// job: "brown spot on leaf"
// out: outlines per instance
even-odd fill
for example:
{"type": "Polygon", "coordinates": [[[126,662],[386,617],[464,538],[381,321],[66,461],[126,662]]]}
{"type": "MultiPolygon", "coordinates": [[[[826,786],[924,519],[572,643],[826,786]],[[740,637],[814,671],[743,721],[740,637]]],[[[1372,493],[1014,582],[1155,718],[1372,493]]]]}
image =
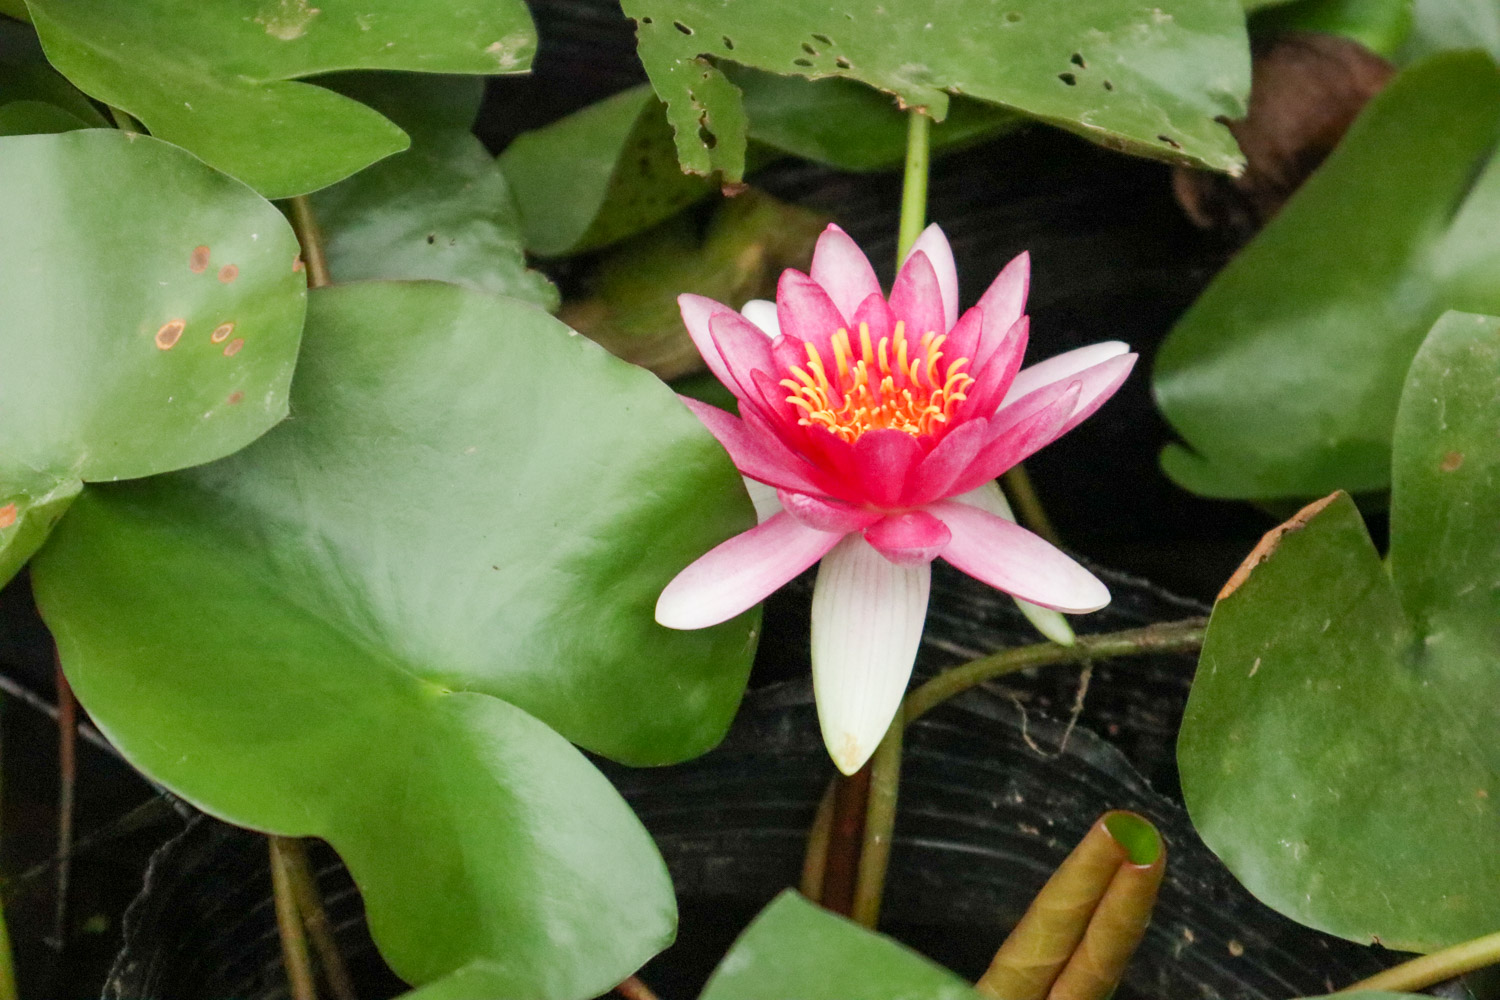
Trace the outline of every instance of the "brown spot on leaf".
{"type": "Polygon", "coordinates": [[[294,257],[292,268],[293,273],[298,273],[304,270],[304,264],[300,252],[294,257]]]}
{"type": "Polygon", "coordinates": [[[216,327],[212,332],[210,336],[211,342],[216,344],[221,343],[228,338],[235,328],[235,323],[231,321],[222,324],[216,327]]]}
{"type": "Polygon", "coordinates": [[[194,248],[191,254],[189,268],[194,273],[202,273],[208,267],[210,256],[210,247],[201,245],[194,248]]]}
{"type": "Polygon", "coordinates": [[[1256,568],[1272,556],[1286,534],[1300,530],[1324,509],[1343,494],[1337,492],[1307,505],[1289,520],[1267,532],[1226,583],[1217,596],[1217,600],[1221,601],[1227,598],[1245,582],[1256,568]]]}
{"type": "Polygon", "coordinates": [[[223,283],[227,284],[233,282],[238,276],[239,270],[237,266],[229,263],[219,270],[218,275],[218,279],[223,283]]]}
{"type": "Polygon", "coordinates": [[[244,338],[236,338],[225,346],[223,354],[227,357],[231,357],[238,353],[244,346],[244,338]]]}
{"type": "Polygon", "coordinates": [[[236,405],[243,401],[244,397],[244,392],[236,390],[229,395],[227,399],[228,405],[236,405]]]}
{"type": "Polygon", "coordinates": [[[1489,795],[1488,791],[1482,788],[1476,790],[1475,795],[1477,799],[1487,799],[1489,795]]]}
{"type": "Polygon", "coordinates": [[[1452,472],[1456,470],[1463,464],[1465,457],[1463,453],[1459,451],[1450,451],[1444,455],[1439,465],[1441,472],[1452,472]]]}
{"type": "Polygon", "coordinates": [[[163,325],[156,333],[155,340],[156,346],[163,351],[169,350],[177,344],[185,330],[185,321],[181,319],[174,319],[163,325]]]}
{"type": "Polygon", "coordinates": [[[15,503],[11,503],[0,508],[0,530],[4,530],[14,525],[18,517],[18,511],[15,503]]]}

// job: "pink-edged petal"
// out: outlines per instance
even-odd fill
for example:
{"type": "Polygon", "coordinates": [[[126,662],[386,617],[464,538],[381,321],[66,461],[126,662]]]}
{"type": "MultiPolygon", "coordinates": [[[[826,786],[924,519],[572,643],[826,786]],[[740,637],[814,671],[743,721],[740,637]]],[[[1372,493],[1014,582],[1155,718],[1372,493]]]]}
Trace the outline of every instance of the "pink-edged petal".
{"type": "Polygon", "coordinates": [[[994,479],[1058,437],[1075,408],[1081,391],[1081,383],[1058,383],[1034,394],[1014,407],[1004,410],[989,421],[991,439],[950,488],[953,493],[966,492],[986,481],[994,479]]]}
{"type": "Polygon", "coordinates": [[[878,292],[867,297],[861,302],[852,318],[850,328],[851,344],[857,353],[859,349],[859,330],[862,324],[868,326],[872,344],[878,344],[881,339],[892,336],[895,324],[895,318],[886,300],[878,292]]]}
{"type": "Polygon", "coordinates": [[[934,267],[925,253],[915,250],[903,265],[894,283],[889,301],[891,311],[897,320],[905,322],[905,334],[910,341],[917,341],[926,332],[944,333],[950,325],[946,322],[942,293],[934,267]]]}
{"type": "Polygon", "coordinates": [[[1068,351],[1045,360],[1021,370],[1012,383],[1001,405],[1007,406],[1047,384],[1063,380],[1111,359],[1129,353],[1129,346],[1119,340],[1094,344],[1068,351]]]}
{"type": "Polygon", "coordinates": [[[854,458],[862,499],[877,507],[892,508],[900,505],[909,474],[923,458],[923,448],[914,437],[902,431],[893,429],[878,429],[865,432],[854,444],[854,458]]]}
{"type": "MultiPolygon", "coordinates": [[[[1018,609],[1045,638],[1060,645],[1071,646],[1076,644],[1076,635],[1062,613],[1018,598],[1012,598],[1018,609]]],[[[1016,518],[998,483],[990,481],[975,489],[951,498],[955,502],[966,504],[1014,523],[1016,518]]]]}
{"type": "Polygon", "coordinates": [[[831,358],[831,339],[838,329],[846,326],[845,318],[823,287],[810,277],[794,269],[784,271],[778,283],[777,304],[779,327],[783,337],[795,343],[806,342],[814,344],[824,359],[831,358]]]}
{"type": "Polygon", "coordinates": [[[804,492],[821,492],[816,476],[817,472],[775,437],[761,432],[744,421],[718,408],[688,397],[678,396],[681,400],[728,452],[737,469],[744,475],[778,487],[804,492]]]}
{"type": "Polygon", "coordinates": [[[811,654],[815,698],[824,741],[837,767],[845,774],[853,774],[864,764],[885,734],[906,691],[921,638],[930,589],[931,565],[899,566],[888,561],[858,535],[847,535],[820,564],[812,605],[811,654]]]}
{"type": "Polygon", "coordinates": [[[824,289],[845,320],[851,322],[858,307],[869,294],[879,294],[881,290],[874,271],[867,258],[854,241],[837,225],[830,224],[818,238],[810,269],[810,278],[824,289]]]}
{"type": "Polygon", "coordinates": [[[987,420],[977,419],[962,423],[948,432],[936,446],[924,456],[908,478],[902,500],[903,505],[917,507],[947,496],[952,485],[974,461],[983,447],[991,440],[987,420]]]}
{"type": "Polygon", "coordinates": [[[975,363],[981,366],[968,371],[977,380],[970,388],[960,411],[962,415],[987,416],[996,412],[1000,401],[1004,399],[1019,370],[1029,338],[1030,317],[1022,315],[998,341],[988,345],[988,351],[981,350],[981,358],[975,363]]]}
{"type": "Polygon", "coordinates": [[[718,545],[679,573],[661,593],[656,606],[656,620],[661,625],[676,629],[698,629],[721,623],[752,607],[824,556],[843,536],[807,528],[783,512],[763,523],[718,545]]]}
{"type": "Polygon", "coordinates": [[[966,370],[972,373],[975,369],[975,360],[978,356],[985,319],[983,310],[976,306],[964,312],[949,332],[940,351],[950,364],[961,358],[967,359],[966,370]]]}
{"type": "Polygon", "coordinates": [[[776,303],[772,301],[763,299],[756,299],[745,302],[740,311],[743,316],[773,340],[780,336],[780,331],[776,303]]]}
{"type": "Polygon", "coordinates": [[[700,295],[685,293],[677,298],[683,321],[695,346],[712,373],[730,391],[739,394],[739,386],[724,360],[711,334],[710,323],[712,317],[720,313],[733,312],[729,307],[700,295]]]}
{"type": "Polygon", "coordinates": [[[928,226],[917,239],[908,253],[908,260],[917,250],[925,253],[934,270],[941,293],[944,309],[945,324],[940,333],[953,327],[958,318],[959,294],[957,270],[951,246],[941,228],[934,222],[928,226]]]}
{"type": "Polygon", "coordinates": [[[951,538],[951,532],[940,520],[923,510],[915,510],[886,516],[863,530],[863,538],[890,562],[904,566],[913,566],[929,563],[945,549],[951,538]]]}
{"type": "Polygon", "coordinates": [[[1107,588],[1093,574],[1044,540],[1008,520],[966,504],[943,500],[928,509],[948,526],[953,536],[941,557],[970,576],[1031,603],[1058,611],[1085,613],[1100,609],[1111,600],[1107,588]]]}
{"type": "MultiPolygon", "coordinates": [[[[1050,384],[1055,386],[1069,382],[1076,382],[1082,387],[1072,414],[1056,432],[1054,439],[1062,436],[1077,426],[1099,409],[1120,387],[1128,377],[1138,357],[1134,352],[1115,356],[1050,384]]],[[[1002,420],[1011,408],[1025,405],[1027,400],[1046,392],[1048,387],[1045,386],[1007,405],[1003,404],[995,419],[1002,420]]]]}
{"type": "Polygon", "coordinates": [[[1025,305],[1029,293],[1030,273],[1030,261],[1029,252],[1022,252],[1005,266],[986,291],[977,304],[989,314],[996,329],[1002,331],[1008,329],[1025,311],[1025,305]]]}
{"type": "Polygon", "coordinates": [[[763,523],[783,510],[776,487],[747,477],[742,477],[744,486],[755,510],[758,524],[763,523]]]}
{"type": "Polygon", "coordinates": [[[848,504],[790,491],[783,490],[778,492],[778,500],[784,509],[806,527],[827,532],[847,533],[863,529],[879,521],[883,517],[880,513],[848,504]]]}
{"type": "Polygon", "coordinates": [[[777,368],[773,352],[773,341],[758,327],[736,312],[726,309],[712,315],[708,322],[711,338],[734,382],[725,384],[742,400],[753,388],[752,373],[757,371],[776,372],[777,368]]]}

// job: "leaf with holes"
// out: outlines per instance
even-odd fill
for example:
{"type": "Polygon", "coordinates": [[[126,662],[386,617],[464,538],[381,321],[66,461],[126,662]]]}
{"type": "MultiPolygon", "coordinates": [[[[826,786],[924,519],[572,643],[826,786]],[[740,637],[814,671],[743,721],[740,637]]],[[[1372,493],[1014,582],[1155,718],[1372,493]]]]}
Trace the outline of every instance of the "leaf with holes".
{"type": "Polygon", "coordinates": [[[699,1000],[765,1000],[768,996],[803,1000],[911,1000],[978,1000],[978,996],[964,980],[894,941],[833,914],[788,889],[767,906],[736,941],[703,990],[699,1000]]]}
{"type": "Polygon", "coordinates": [[[233,3],[180,0],[29,0],[30,13],[51,63],[90,96],[133,114],[154,134],[192,151],[211,165],[241,179],[269,198],[282,198],[318,190],[406,147],[408,139],[396,125],[370,108],[301,78],[338,70],[373,69],[480,74],[520,72],[529,68],[536,37],[523,0],[428,0],[420,5],[394,0],[243,0],[233,3]]]}
{"type": "Polygon", "coordinates": [[[666,103],[683,167],[699,174],[720,171],[733,182],[744,172],[747,124],[742,94],[717,64],[727,62],[814,79],[835,76],[860,80],[942,120],[947,115],[949,94],[964,94],[1073,131],[1099,143],[1140,155],[1223,170],[1237,170],[1243,165],[1232,137],[1217,119],[1242,117],[1249,86],[1249,56],[1242,9],[1236,0],[1173,0],[1149,7],[1106,0],[1015,0],[1003,5],[987,0],[954,0],[937,7],[924,0],[889,0],[879,5],[841,0],[807,3],[797,0],[624,0],[624,11],[637,21],[639,52],[654,88],[666,103]]]}
{"type": "Polygon", "coordinates": [[[1434,326],[1411,367],[1396,420],[1389,561],[1383,564],[1351,500],[1343,493],[1318,502],[1266,538],[1229,585],[1214,609],[1180,736],[1178,753],[1188,811],[1205,841],[1255,895],[1290,917],[1328,932],[1401,950],[1430,951],[1500,928],[1500,859],[1491,847],[1500,839],[1500,745],[1491,737],[1500,723],[1500,631],[1500,534],[1493,523],[1500,504],[1500,318],[1449,312],[1434,326]]]}
{"type": "Polygon", "coordinates": [[[32,552],[82,481],[132,479],[210,461],[245,447],[283,417],[303,323],[305,288],[295,236],[279,212],[249,189],[168,143],[109,129],[0,138],[0,376],[0,508],[14,508],[0,522],[0,581],[7,579],[32,552]]]}
{"type": "Polygon", "coordinates": [[[484,87],[480,78],[427,75],[360,73],[325,81],[328,85],[375,108],[402,127],[412,137],[412,147],[314,195],[312,201],[325,241],[329,268],[335,280],[343,282],[377,278],[436,279],[525,300],[549,309],[558,307],[558,292],[545,277],[526,268],[518,217],[506,179],[494,159],[470,132],[484,87]]]}
{"type": "Polygon", "coordinates": [[[630,764],[663,764],[700,754],[721,739],[738,704],[754,649],[758,612],[697,633],[670,631],[653,622],[655,598],[683,564],[754,521],[737,472],[717,444],[654,376],[615,359],[538,308],[437,282],[363,282],[314,292],[290,420],[240,455],[183,473],[85,491],[32,567],[38,602],[81,703],[135,766],[208,812],[247,827],[330,840],[363,888],[373,931],[393,969],[417,985],[481,962],[503,970],[497,993],[560,1000],[597,996],[670,941],[674,922],[671,885],[649,838],[608,783],[567,741],[630,764]]]}
{"type": "Polygon", "coordinates": [[[1444,54],[1405,72],[1372,102],[1334,153],[1260,235],[1225,268],[1172,331],[1159,354],[1153,378],[1158,403],[1187,446],[1168,446],[1161,463],[1173,480],[1200,494],[1248,499],[1303,498],[1335,490],[1376,491],[1389,484],[1391,435],[1405,373],[1428,328],[1448,308],[1500,313],[1500,172],[1500,71],[1481,53],[1444,54]]]}

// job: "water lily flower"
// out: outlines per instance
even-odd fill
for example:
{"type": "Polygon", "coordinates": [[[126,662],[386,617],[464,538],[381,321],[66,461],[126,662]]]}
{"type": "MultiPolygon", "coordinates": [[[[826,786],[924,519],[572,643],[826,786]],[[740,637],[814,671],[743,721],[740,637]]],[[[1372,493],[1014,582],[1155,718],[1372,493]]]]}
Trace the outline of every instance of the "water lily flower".
{"type": "Polygon", "coordinates": [[[958,315],[958,281],[951,248],[939,227],[931,225],[913,246],[886,298],[865,255],[845,232],[830,224],[817,243],[810,274],[788,269],[779,280],[776,302],[750,302],[741,313],[701,295],[678,298],[685,325],[710,370],[738,399],[739,417],[686,397],[683,401],[726,449],[752,491],[760,523],[721,544],[683,570],[661,593],[655,616],[663,626],[693,630],[725,621],[749,608],[821,559],[812,604],[812,665],[816,702],[825,743],[838,768],[851,774],[865,762],[887,730],[909,682],[926,615],[932,560],[940,557],[967,574],[1031,604],[1074,614],[1096,610],[1110,601],[1106,587],[1086,569],[1042,539],[1008,520],[995,478],[1086,419],[1122,384],[1137,358],[1123,342],[1109,342],[1076,349],[1022,370],[1030,324],[1024,310],[1031,273],[1026,253],[1006,266],[974,307],[958,315]]]}

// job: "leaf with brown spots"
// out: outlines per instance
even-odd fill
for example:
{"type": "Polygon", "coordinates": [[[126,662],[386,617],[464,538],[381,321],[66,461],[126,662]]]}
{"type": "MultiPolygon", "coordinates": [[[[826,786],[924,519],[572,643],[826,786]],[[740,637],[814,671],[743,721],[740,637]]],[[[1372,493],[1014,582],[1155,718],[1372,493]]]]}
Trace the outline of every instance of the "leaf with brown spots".
{"type": "Polygon", "coordinates": [[[1500,857],[1492,848],[1500,839],[1500,740],[1500,630],[1500,318],[1449,312],[1431,329],[1407,376],[1395,424],[1390,556],[1383,563],[1350,498],[1342,492],[1316,503],[1268,535],[1222,595],[1213,612],[1179,740],[1179,762],[1188,810],[1204,839],[1256,896],[1284,913],[1319,929],[1397,949],[1425,951],[1467,940],[1500,926],[1500,857]]]}

